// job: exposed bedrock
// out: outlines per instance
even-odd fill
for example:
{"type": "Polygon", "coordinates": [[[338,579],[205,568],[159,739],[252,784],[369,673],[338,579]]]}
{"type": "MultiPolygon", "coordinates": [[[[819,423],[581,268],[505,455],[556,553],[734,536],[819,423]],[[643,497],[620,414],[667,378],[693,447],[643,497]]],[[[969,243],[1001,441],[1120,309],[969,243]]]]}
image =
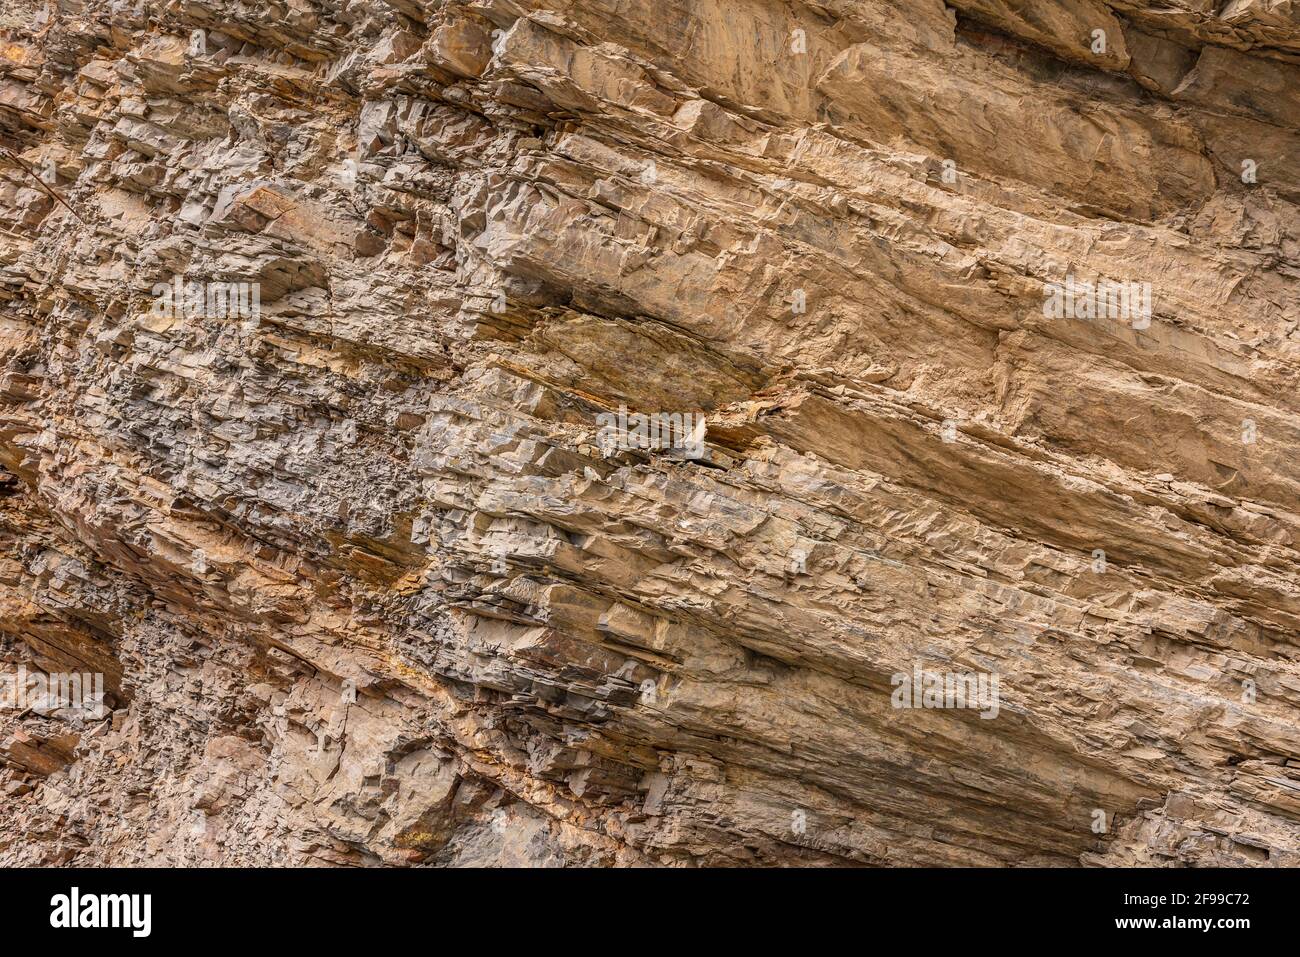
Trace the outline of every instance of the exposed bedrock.
{"type": "Polygon", "coordinates": [[[7,676],[102,675],[102,713],[10,699],[0,711],[0,862],[9,864],[614,865],[1300,865],[1300,3],[1064,0],[294,0],[270,3],[61,0],[5,6],[0,82],[0,665],[7,676]],[[700,445],[650,439],[621,423],[661,414],[700,445]]]}

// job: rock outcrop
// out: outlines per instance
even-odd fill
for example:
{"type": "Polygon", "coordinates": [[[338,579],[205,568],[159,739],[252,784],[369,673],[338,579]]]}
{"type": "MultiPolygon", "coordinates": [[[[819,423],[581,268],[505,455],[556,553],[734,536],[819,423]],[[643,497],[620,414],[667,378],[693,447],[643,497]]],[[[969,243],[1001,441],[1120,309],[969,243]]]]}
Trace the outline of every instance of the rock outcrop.
{"type": "Polygon", "coordinates": [[[1300,865],[1300,5],[1289,1],[1003,0],[60,0],[6,5],[0,83],[0,656],[7,673],[102,675],[105,708],[92,716],[45,701],[0,710],[0,862],[9,864],[1000,865],[1300,865]],[[979,707],[954,705],[952,676],[979,678],[979,707]],[[672,436],[636,433],[637,416],[674,416],[672,436]]]}

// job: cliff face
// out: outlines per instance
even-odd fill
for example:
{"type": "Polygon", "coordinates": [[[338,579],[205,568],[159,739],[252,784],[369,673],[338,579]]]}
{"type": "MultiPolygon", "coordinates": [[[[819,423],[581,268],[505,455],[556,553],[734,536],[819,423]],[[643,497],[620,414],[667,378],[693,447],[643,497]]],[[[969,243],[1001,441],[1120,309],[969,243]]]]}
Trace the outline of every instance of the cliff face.
{"type": "Polygon", "coordinates": [[[108,864],[1300,864],[1300,298],[1300,6],[1288,0],[1060,0],[293,0],[269,3],[61,0],[7,6],[0,91],[0,658],[7,673],[104,675],[106,718],[30,706],[0,711],[0,862],[108,864]],[[979,708],[924,697],[935,675],[970,679],[979,708]],[[636,432],[637,413],[675,415],[678,447],[636,432]]]}

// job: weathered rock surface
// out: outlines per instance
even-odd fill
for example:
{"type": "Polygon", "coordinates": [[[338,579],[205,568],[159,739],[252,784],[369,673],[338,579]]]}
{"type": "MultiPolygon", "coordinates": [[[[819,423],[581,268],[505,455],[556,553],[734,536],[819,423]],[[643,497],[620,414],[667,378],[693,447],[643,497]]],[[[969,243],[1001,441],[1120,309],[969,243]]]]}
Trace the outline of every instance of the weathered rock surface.
{"type": "Polygon", "coordinates": [[[0,862],[105,864],[950,865],[1300,865],[1300,3],[1064,0],[445,0],[61,0],[7,4],[0,76],[0,497],[0,654],[7,668],[104,673],[109,718],[0,710],[0,862]],[[705,457],[598,448],[596,416],[620,408],[706,415],[705,457]],[[1072,276],[1151,284],[1150,327],[1106,319],[1044,317],[1044,285],[1072,276]],[[892,675],[925,669],[998,675],[1000,711],[892,708],[892,675]],[[153,286],[175,278],[260,283],[260,314],[248,320],[158,315],[153,286]]]}

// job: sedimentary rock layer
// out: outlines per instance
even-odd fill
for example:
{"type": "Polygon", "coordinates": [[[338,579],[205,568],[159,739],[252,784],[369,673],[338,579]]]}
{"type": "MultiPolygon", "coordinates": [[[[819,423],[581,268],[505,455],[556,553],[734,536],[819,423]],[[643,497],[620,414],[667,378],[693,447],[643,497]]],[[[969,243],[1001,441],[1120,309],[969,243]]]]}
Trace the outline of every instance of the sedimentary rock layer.
{"type": "Polygon", "coordinates": [[[0,95],[0,658],[9,672],[104,675],[106,715],[40,706],[0,710],[0,862],[14,864],[1063,865],[1300,864],[1300,297],[1300,6],[1289,1],[589,0],[62,0],[5,7],[0,95]],[[620,412],[705,419],[698,455],[600,428],[620,412]],[[996,678],[996,707],[932,707],[899,685],[929,674],[996,678]],[[1150,309],[1078,308],[1099,281],[1146,289],[1150,309]],[[243,283],[244,309],[183,294],[243,283]],[[1065,287],[1070,309],[1044,308],[1065,287]]]}

